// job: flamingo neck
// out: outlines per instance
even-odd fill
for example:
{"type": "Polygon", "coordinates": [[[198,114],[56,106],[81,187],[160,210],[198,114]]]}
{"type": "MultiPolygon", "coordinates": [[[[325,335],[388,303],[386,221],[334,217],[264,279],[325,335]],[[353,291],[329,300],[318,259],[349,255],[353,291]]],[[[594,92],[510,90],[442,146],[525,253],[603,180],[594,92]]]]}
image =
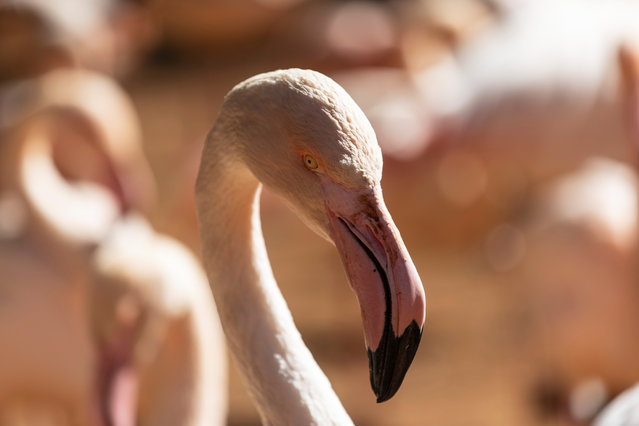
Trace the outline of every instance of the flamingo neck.
{"type": "Polygon", "coordinates": [[[40,129],[35,129],[25,136],[18,153],[17,166],[18,189],[29,208],[35,224],[41,231],[61,239],[70,244],[93,244],[101,239],[119,214],[117,203],[107,190],[98,185],[85,182],[69,183],[62,177],[52,159],[52,143],[40,129]]]}
{"type": "Polygon", "coordinates": [[[259,209],[261,186],[242,162],[225,154],[210,140],[205,150],[197,188],[197,207],[204,262],[229,347],[264,423],[268,425],[346,425],[352,423],[323,373],[304,344],[295,326],[290,312],[273,276],[262,233],[259,209]]]}

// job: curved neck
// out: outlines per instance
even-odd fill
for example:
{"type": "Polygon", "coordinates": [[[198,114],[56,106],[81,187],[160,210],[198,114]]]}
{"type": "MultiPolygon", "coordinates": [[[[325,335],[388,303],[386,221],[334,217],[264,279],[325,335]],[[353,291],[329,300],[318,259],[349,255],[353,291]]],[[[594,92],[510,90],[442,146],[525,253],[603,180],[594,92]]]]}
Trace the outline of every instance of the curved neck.
{"type": "Polygon", "coordinates": [[[230,349],[265,425],[343,425],[352,423],[323,373],[304,344],[273,276],[262,235],[259,211],[260,185],[243,163],[225,152],[223,141],[217,139],[213,132],[204,151],[196,193],[198,216],[204,262],[230,349]]]}
{"type": "Polygon", "coordinates": [[[45,235],[65,243],[78,246],[95,244],[110,228],[112,223],[119,214],[119,208],[113,196],[105,189],[98,185],[87,182],[70,182],[63,177],[53,159],[53,149],[54,141],[49,133],[48,122],[36,119],[14,135],[13,146],[8,149],[10,165],[4,176],[4,189],[17,195],[22,201],[26,210],[24,219],[30,221],[24,228],[36,233],[40,239],[45,235]]]}

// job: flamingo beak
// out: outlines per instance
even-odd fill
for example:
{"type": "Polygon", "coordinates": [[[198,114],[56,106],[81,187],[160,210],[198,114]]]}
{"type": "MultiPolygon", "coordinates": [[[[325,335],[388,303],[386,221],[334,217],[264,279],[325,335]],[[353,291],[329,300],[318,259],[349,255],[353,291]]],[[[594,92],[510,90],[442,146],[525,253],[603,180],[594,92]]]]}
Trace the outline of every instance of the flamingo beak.
{"type": "Polygon", "coordinates": [[[369,360],[371,385],[379,403],[390,399],[398,390],[419,346],[425,318],[425,293],[415,267],[384,203],[380,187],[368,188],[346,188],[332,182],[323,185],[329,222],[329,230],[339,252],[350,282],[360,305],[369,360]]]}

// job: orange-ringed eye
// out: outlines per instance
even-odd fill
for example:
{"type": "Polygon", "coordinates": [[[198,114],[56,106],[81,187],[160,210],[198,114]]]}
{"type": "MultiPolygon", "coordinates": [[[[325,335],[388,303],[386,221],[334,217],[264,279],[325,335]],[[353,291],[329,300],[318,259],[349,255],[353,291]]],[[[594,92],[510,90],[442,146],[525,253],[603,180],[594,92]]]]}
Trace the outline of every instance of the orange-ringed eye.
{"type": "Polygon", "coordinates": [[[307,154],[303,156],[304,163],[307,168],[312,170],[317,169],[318,165],[318,163],[316,159],[310,155],[307,154]]]}

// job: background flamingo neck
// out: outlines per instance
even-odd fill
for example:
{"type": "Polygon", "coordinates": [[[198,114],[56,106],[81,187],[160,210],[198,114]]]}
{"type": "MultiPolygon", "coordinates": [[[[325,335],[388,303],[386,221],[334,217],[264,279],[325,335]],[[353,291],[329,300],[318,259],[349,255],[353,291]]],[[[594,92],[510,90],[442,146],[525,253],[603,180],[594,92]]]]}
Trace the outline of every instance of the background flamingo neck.
{"type": "Polygon", "coordinates": [[[71,242],[81,244],[85,243],[91,244],[100,240],[109,229],[119,213],[117,204],[107,190],[97,185],[89,183],[80,183],[70,184],[59,174],[51,158],[51,153],[46,151],[49,147],[43,143],[38,145],[32,143],[23,160],[21,177],[25,194],[29,200],[32,207],[41,219],[47,223],[50,228],[71,242]]]}
{"type": "Polygon", "coordinates": [[[66,118],[62,115],[46,116],[42,115],[34,117],[11,134],[7,141],[7,146],[2,154],[6,156],[5,165],[9,168],[0,179],[4,190],[14,193],[22,202],[25,210],[25,231],[35,231],[40,237],[44,236],[58,240],[62,244],[68,244],[74,246],[90,246],[100,240],[110,228],[115,219],[120,213],[118,203],[109,190],[98,184],[82,179],[70,180],[65,178],[53,158],[54,147],[63,144],[74,145],[73,139],[63,141],[55,137],[54,123],[59,124],[66,118]]]}
{"type": "Polygon", "coordinates": [[[205,150],[197,188],[197,206],[204,262],[230,349],[251,395],[255,401],[264,424],[346,425],[352,423],[324,375],[304,344],[273,276],[263,238],[259,213],[260,185],[243,163],[233,160],[215,148],[205,150]]]}

